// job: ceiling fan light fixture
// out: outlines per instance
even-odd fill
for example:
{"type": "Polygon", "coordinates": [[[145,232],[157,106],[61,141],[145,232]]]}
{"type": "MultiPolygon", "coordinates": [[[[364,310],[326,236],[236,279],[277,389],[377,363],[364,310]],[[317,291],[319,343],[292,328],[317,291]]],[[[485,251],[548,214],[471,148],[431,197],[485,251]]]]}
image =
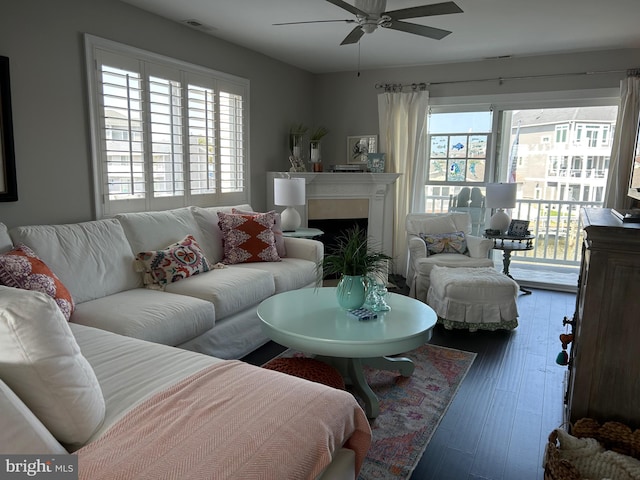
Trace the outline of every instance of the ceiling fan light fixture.
{"type": "Polygon", "coordinates": [[[376,30],[378,26],[377,22],[366,22],[362,24],[361,23],[361,27],[364,32],[368,34],[371,33],[376,30]]]}
{"type": "Polygon", "coordinates": [[[453,1],[449,0],[441,3],[423,5],[396,10],[386,11],[386,0],[354,0],[354,5],[344,0],[325,0],[329,3],[349,12],[356,17],[356,20],[322,20],[280,23],[273,25],[284,25],[306,23],[321,23],[338,21],[357,24],[339,45],[348,45],[358,43],[362,36],[376,31],[379,26],[390,29],[439,40],[452,33],[451,31],[409,22],[401,21],[405,19],[462,13],[462,9],[453,1]]]}
{"type": "Polygon", "coordinates": [[[370,14],[379,14],[386,11],[386,0],[355,0],[354,4],[356,8],[370,14]]]}

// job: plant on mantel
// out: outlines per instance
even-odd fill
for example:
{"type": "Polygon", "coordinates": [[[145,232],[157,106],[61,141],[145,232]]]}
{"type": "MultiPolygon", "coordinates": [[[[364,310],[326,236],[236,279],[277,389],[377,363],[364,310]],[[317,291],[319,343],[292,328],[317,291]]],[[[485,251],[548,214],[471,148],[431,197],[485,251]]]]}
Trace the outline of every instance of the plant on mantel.
{"type": "Polygon", "coordinates": [[[300,151],[296,152],[294,148],[299,148],[301,147],[300,143],[302,142],[304,135],[308,132],[308,127],[302,124],[297,124],[292,126],[291,127],[289,133],[289,142],[290,152],[295,155],[297,154],[300,155],[300,151]]]}
{"type": "Polygon", "coordinates": [[[328,129],[322,126],[318,126],[320,127],[316,127],[310,135],[310,143],[317,143],[325,136],[329,133],[328,129]]]}
{"type": "Polygon", "coordinates": [[[321,161],[320,144],[321,139],[329,133],[328,129],[322,126],[318,126],[320,127],[316,127],[310,135],[310,159],[313,165],[315,171],[322,171],[321,161]]]}

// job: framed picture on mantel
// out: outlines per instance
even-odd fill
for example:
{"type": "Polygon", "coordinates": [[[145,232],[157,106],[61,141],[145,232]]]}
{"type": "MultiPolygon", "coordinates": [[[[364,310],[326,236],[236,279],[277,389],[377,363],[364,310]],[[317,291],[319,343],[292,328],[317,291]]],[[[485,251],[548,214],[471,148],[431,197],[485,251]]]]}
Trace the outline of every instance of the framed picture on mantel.
{"type": "Polygon", "coordinates": [[[351,136],[347,137],[347,164],[367,164],[368,156],[369,153],[376,153],[377,151],[378,135],[362,135],[358,136],[351,136]]]}
{"type": "Polygon", "coordinates": [[[15,164],[15,156],[13,135],[10,83],[9,82],[9,58],[0,55],[0,201],[4,202],[17,201],[17,188],[15,164]]]}

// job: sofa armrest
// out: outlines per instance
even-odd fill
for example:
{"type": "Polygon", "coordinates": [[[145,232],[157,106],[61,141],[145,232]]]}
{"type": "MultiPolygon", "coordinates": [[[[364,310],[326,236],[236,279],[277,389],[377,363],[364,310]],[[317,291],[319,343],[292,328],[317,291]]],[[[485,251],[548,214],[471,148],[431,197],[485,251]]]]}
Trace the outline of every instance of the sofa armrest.
{"type": "Polygon", "coordinates": [[[315,240],[302,238],[288,237],[284,237],[287,256],[288,257],[303,259],[311,261],[317,264],[323,259],[324,253],[324,246],[322,242],[315,240]]]}
{"type": "Polygon", "coordinates": [[[427,257],[427,253],[426,246],[425,242],[419,237],[417,235],[409,234],[408,237],[408,248],[410,255],[410,261],[414,262],[419,259],[427,257]]]}
{"type": "Polygon", "coordinates": [[[0,418],[0,445],[3,454],[64,454],[68,453],[26,405],[22,401],[4,382],[0,379],[0,410],[2,414],[0,418]]]}
{"type": "Polygon", "coordinates": [[[472,258],[488,258],[490,250],[492,250],[494,245],[494,240],[490,239],[468,235],[466,237],[467,245],[469,252],[469,256],[472,258]]]}

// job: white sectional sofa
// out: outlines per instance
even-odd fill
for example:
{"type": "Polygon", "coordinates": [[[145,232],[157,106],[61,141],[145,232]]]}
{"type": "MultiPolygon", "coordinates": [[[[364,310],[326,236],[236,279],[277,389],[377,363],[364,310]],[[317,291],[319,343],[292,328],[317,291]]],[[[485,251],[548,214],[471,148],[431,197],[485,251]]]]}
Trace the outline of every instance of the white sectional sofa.
{"type": "Polygon", "coordinates": [[[69,225],[15,227],[8,233],[0,222],[0,254],[22,242],[35,251],[72,294],[77,306],[69,322],[50,296],[36,291],[0,286],[0,454],[77,454],[80,478],[93,480],[117,478],[204,478],[355,479],[368,448],[371,434],[367,419],[351,393],[222,357],[237,358],[265,341],[254,312],[259,301],[279,291],[315,285],[315,263],[322,254],[322,245],[312,240],[286,238],[287,256],[279,262],[233,265],[189,277],[169,285],[164,291],[142,287],[141,274],[131,266],[137,250],[157,249],[193,234],[212,262],[222,259],[221,236],[214,222],[217,209],[188,208],[171,211],[122,215],[117,218],[69,225]]]}
{"type": "Polygon", "coordinates": [[[280,262],[255,262],[218,268],[167,285],[163,291],[143,287],[143,276],[134,269],[134,257],[139,252],[162,249],[181,240],[188,235],[193,235],[212,265],[223,260],[223,237],[218,224],[217,211],[231,212],[233,208],[250,212],[251,206],[242,205],[235,207],[190,207],[166,211],[122,214],[110,219],[63,225],[19,226],[8,231],[14,245],[24,244],[31,248],[59,278],[73,296],[76,306],[70,322],[98,328],[127,336],[178,347],[227,359],[242,357],[268,340],[261,330],[255,307],[262,301],[275,293],[314,285],[317,277],[316,264],[323,254],[322,244],[314,240],[284,237],[286,255],[280,262]]]}

